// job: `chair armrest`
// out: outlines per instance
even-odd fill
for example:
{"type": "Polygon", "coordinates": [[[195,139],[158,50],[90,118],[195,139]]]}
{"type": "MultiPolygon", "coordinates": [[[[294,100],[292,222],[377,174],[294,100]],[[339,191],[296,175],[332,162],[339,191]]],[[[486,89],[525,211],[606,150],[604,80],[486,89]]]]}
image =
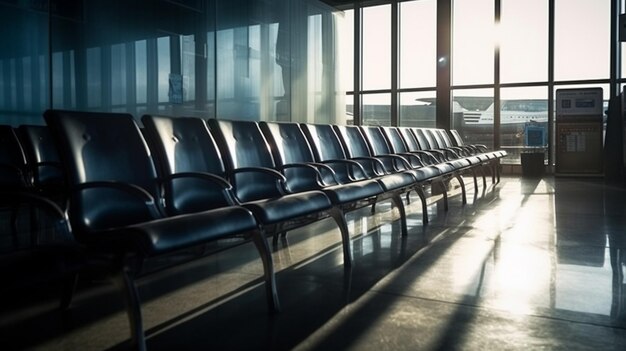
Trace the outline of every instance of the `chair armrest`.
{"type": "Polygon", "coordinates": [[[239,204],[234,193],[233,187],[227,180],[220,176],[205,172],[179,172],[181,173],[176,173],[165,176],[160,179],[161,185],[162,197],[165,198],[165,187],[167,184],[172,185],[177,179],[196,179],[207,183],[207,185],[217,189],[222,193],[227,204],[231,205],[235,205],[239,204]]]}
{"type": "MultiPolygon", "coordinates": [[[[0,203],[9,207],[12,211],[12,216],[17,216],[23,204],[28,205],[27,209],[34,209],[42,211],[51,217],[52,222],[47,222],[51,224],[54,230],[39,230],[38,227],[30,228],[29,236],[30,240],[30,248],[56,246],[75,245],[77,244],[72,235],[71,228],[67,214],[61,207],[54,202],[46,198],[28,191],[2,191],[0,194],[0,203]]],[[[16,227],[11,227],[12,234],[16,239],[18,234],[16,227]]],[[[32,212],[28,215],[32,217],[32,212]]]]}
{"type": "Polygon", "coordinates": [[[277,167],[278,170],[282,171],[286,179],[286,187],[289,192],[308,191],[306,190],[318,189],[326,185],[323,180],[323,177],[317,165],[310,163],[292,163],[283,165],[277,167]]]}
{"type": "MultiPolygon", "coordinates": [[[[351,182],[359,180],[363,180],[368,178],[367,174],[362,164],[358,162],[353,160],[343,159],[337,159],[333,160],[328,160],[322,161],[322,164],[326,165],[332,168],[336,176],[342,176],[346,181],[351,182]],[[338,166],[345,166],[346,172],[337,172],[337,169],[332,167],[333,165],[338,166]]],[[[337,182],[341,183],[340,181],[337,182]]]]}
{"type": "Polygon", "coordinates": [[[230,178],[235,187],[235,191],[239,201],[244,202],[270,197],[278,196],[282,196],[288,193],[287,186],[287,178],[277,170],[265,167],[242,167],[231,170],[230,178]],[[249,183],[250,179],[238,179],[244,175],[254,176],[254,184],[249,183]]]}
{"type": "Polygon", "coordinates": [[[87,233],[93,231],[128,225],[164,217],[164,213],[154,197],[144,189],[136,185],[117,181],[96,181],[72,185],[69,207],[70,220],[75,231],[87,233]],[[99,190],[103,192],[89,196],[85,193],[91,190],[95,191],[99,190]],[[106,198],[102,197],[106,191],[106,198]]]}

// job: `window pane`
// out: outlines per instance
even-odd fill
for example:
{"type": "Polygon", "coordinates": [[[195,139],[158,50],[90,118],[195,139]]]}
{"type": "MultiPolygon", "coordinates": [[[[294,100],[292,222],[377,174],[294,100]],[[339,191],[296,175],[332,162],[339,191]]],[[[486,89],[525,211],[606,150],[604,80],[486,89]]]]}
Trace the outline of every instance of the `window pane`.
{"type": "Polygon", "coordinates": [[[362,85],[364,90],[390,89],[391,83],[391,5],[383,5],[382,6],[368,7],[363,9],[362,27],[363,29],[362,42],[363,44],[362,53],[362,85]]]}
{"type": "MultiPolygon", "coordinates": [[[[334,16],[337,26],[337,36],[338,41],[336,47],[339,56],[338,59],[337,75],[338,81],[338,92],[352,92],[354,89],[354,10],[348,10],[343,12],[336,12],[334,16]]],[[[353,106],[354,96],[346,94],[343,98],[343,102],[338,100],[338,108],[344,109],[338,112],[337,117],[337,122],[342,124],[344,123],[349,124],[353,124],[353,106]]]]}
{"type": "Polygon", "coordinates": [[[453,24],[452,55],[453,85],[484,84],[494,83],[494,0],[455,0],[453,4],[453,24]]]}
{"type": "MultiPolygon", "coordinates": [[[[546,86],[540,87],[501,88],[501,118],[500,135],[502,148],[506,149],[508,153],[507,157],[502,162],[520,164],[520,155],[526,148],[547,147],[548,137],[548,103],[547,96],[548,90],[546,86]]],[[[547,159],[547,152],[544,157],[547,159]]]]}
{"type": "Polygon", "coordinates": [[[539,81],[546,81],[548,70],[548,0],[502,0],[501,19],[498,36],[500,40],[500,51],[501,83],[539,81]]]}
{"type": "Polygon", "coordinates": [[[348,10],[334,15],[337,22],[337,38],[339,42],[337,46],[339,58],[339,70],[338,72],[340,84],[340,88],[346,91],[354,91],[354,10],[348,10]]]}
{"type": "Polygon", "coordinates": [[[362,95],[362,125],[374,125],[391,126],[391,121],[390,109],[391,101],[391,95],[387,93],[388,94],[366,94],[362,95]]]}
{"type": "Polygon", "coordinates": [[[124,44],[116,44],[111,47],[111,101],[112,105],[121,105],[126,103],[126,88],[127,84],[126,71],[126,48],[124,44]]]}
{"type": "Polygon", "coordinates": [[[427,92],[415,92],[399,93],[399,99],[400,107],[399,111],[400,125],[402,126],[417,127],[425,127],[434,128],[436,125],[436,91],[429,91],[427,92]]]}
{"type": "MultiPolygon", "coordinates": [[[[454,105],[457,106],[454,110],[461,110],[458,116],[462,116],[462,128],[456,128],[464,139],[465,143],[472,144],[485,144],[488,148],[493,148],[493,130],[494,106],[493,89],[456,89],[452,91],[454,105]]],[[[452,125],[459,125],[459,121],[452,121],[452,125]]]]}
{"type": "Polygon", "coordinates": [[[555,0],[555,80],[562,80],[600,79],[609,77],[610,53],[610,0],[555,0]]]}
{"type": "Polygon", "coordinates": [[[399,80],[401,88],[432,87],[436,86],[436,55],[437,19],[436,8],[437,2],[434,0],[416,1],[403,2],[399,4],[400,12],[399,48],[400,68],[399,80]]]}
{"type": "Polygon", "coordinates": [[[162,37],[157,39],[157,50],[158,54],[157,58],[158,62],[158,103],[165,103],[169,102],[169,96],[168,98],[169,88],[169,76],[171,71],[170,62],[170,37],[162,37]]]}

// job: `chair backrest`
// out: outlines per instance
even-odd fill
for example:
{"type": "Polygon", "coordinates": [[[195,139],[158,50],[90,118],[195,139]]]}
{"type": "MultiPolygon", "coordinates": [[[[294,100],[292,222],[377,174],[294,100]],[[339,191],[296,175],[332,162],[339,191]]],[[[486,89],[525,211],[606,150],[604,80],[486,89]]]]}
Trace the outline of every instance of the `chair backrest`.
{"type": "Polygon", "coordinates": [[[288,189],[293,192],[306,191],[314,189],[319,189],[322,181],[327,184],[336,183],[330,173],[321,171],[320,168],[312,166],[310,168],[302,165],[315,163],[315,159],[309,143],[299,124],[286,122],[259,122],[259,126],[269,143],[277,166],[282,167],[282,172],[286,176],[288,189]],[[285,167],[286,165],[300,164],[302,166],[292,167],[285,167]]]}
{"type": "Polygon", "coordinates": [[[280,196],[275,183],[267,182],[268,177],[263,177],[261,173],[243,172],[234,172],[238,169],[259,167],[270,169],[276,169],[274,160],[267,141],[260,129],[256,121],[209,119],[208,124],[223,157],[226,169],[230,176],[229,178],[235,189],[237,197],[244,202],[280,196]]]}
{"type": "Polygon", "coordinates": [[[445,129],[437,129],[438,133],[439,133],[440,137],[444,144],[447,148],[456,146],[452,141],[445,129]]]}
{"type": "MultiPolygon", "coordinates": [[[[144,115],[142,119],[147,140],[152,151],[160,172],[164,178],[179,173],[208,173],[224,178],[226,173],[220,152],[215,141],[203,119],[192,117],[168,117],[144,115]]],[[[164,197],[167,211],[169,215],[202,211],[232,204],[217,185],[198,178],[190,177],[182,177],[164,183],[165,188],[164,197]]]]}
{"type": "Polygon", "coordinates": [[[368,143],[370,147],[373,156],[384,155],[392,154],[393,152],[384,135],[381,127],[377,126],[362,126],[361,128],[363,135],[368,143]]]}
{"type": "Polygon", "coordinates": [[[311,146],[316,161],[322,162],[332,160],[341,160],[346,159],[346,153],[338,135],[332,125],[326,124],[302,124],[301,127],[311,146]]]}
{"type": "Polygon", "coordinates": [[[366,139],[361,130],[358,126],[342,126],[336,125],[332,127],[334,127],[341,141],[347,156],[350,158],[359,157],[371,157],[372,153],[366,139]]]}
{"type": "Polygon", "coordinates": [[[457,130],[450,130],[450,134],[452,137],[453,142],[454,140],[455,146],[463,146],[464,144],[463,139],[460,134],[457,130]]]}
{"type": "Polygon", "coordinates": [[[410,127],[398,127],[397,129],[401,135],[402,139],[406,145],[408,151],[417,151],[422,150],[420,145],[410,127]]]}
{"type": "Polygon", "coordinates": [[[273,152],[273,156],[276,164],[283,165],[297,163],[308,163],[315,162],[314,156],[308,141],[298,123],[259,122],[259,126],[267,139],[273,152]]]}
{"type": "Polygon", "coordinates": [[[58,152],[56,145],[49,130],[46,126],[38,125],[21,125],[18,129],[19,133],[19,137],[27,157],[27,163],[32,173],[34,185],[39,188],[44,188],[63,187],[64,183],[64,175],[62,170],[58,152]]]}
{"type": "Polygon", "coordinates": [[[392,153],[405,153],[409,151],[409,150],[398,127],[391,127],[387,126],[382,128],[382,130],[391,147],[392,153]]]}
{"type": "Polygon", "coordinates": [[[429,143],[433,149],[439,149],[444,148],[444,147],[439,140],[434,130],[435,129],[427,128],[423,128],[421,129],[425,137],[428,139],[429,143]]]}
{"type": "Polygon", "coordinates": [[[6,125],[0,125],[0,188],[6,189],[25,188],[28,184],[26,176],[26,166],[27,162],[25,154],[14,129],[10,126],[6,125]]]}
{"type": "MultiPolygon", "coordinates": [[[[332,125],[314,124],[302,124],[301,127],[309,143],[312,147],[312,151],[317,162],[326,162],[336,160],[347,160],[344,148],[335,130],[332,125]]],[[[345,163],[331,163],[330,165],[335,172],[335,178],[341,183],[348,183],[352,181],[354,168],[345,163]]]]}
{"type": "Polygon", "coordinates": [[[440,131],[442,131],[443,130],[432,128],[430,128],[425,130],[426,133],[431,135],[432,138],[435,142],[439,149],[440,148],[446,148],[447,146],[445,142],[445,141],[441,135],[440,131]]]}
{"type": "Polygon", "coordinates": [[[433,139],[432,141],[430,136],[426,135],[425,130],[426,129],[420,128],[411,128],[412,131],[416,139],[420,146],[420,149],[424,150],[437,149],[437,147],[433,139]]]}
{"type": "Polygon", "coordinates": [[[133,224],[147,221],[158,217],[154,204],[154,199],[158,199],[159,189],[156,170],[146,143],[137,125],[130,114],[85,112],[54,110],[48,110],[43,114],[56,143],[71,192],[70,205],[70,217],[73,229],[79,234],[83,232],[133,224]],[[78,188],[94,182],[116,182],[119,186],[96,186],[81,190],[78,188]],[[122,184],[131,184],[123,189],[122,184]],[[132,192],[129,188],[137,189],[132,192]]]}

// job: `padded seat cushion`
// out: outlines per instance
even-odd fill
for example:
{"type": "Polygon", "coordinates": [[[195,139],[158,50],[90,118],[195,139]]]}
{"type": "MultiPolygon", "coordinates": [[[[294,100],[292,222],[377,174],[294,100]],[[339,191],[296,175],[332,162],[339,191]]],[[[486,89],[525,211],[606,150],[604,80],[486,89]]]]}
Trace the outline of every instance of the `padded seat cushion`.
{"type": "Polygon", "coordinates": [[[426,167],[422,167],[414,169],[410,171],[411,173],[415,178],[418,182],[427,181],[436,178],[442,174],[442,173],[437,167],[433,166],[424,166],[426,167]]]}
{"type": "Polygon", "coordinates": [[[257,223],[251,212],[240,206],[230,206],[213,210],[160,219],[140,224],[128,226],[122,229],[95,232],[91,235],[92,239],[101,239],[113,243],[125,243],[125,250],[137,251],[148,256],[157,255],[196,245],[224,237],[231,237],[235,234],[248,232],[258,228],[257,223]]]}
{"type": "Polygon", "coordinates": [[[271,224],[289,220],[308,215],[329,209],[332,205],[328,197],[321,191],[315,190],[286,195],[280,197],[247,202],[242,205],[252,211],[259,221],[265,224],[271,224]]]}
{"type": "Polygon", "coordinates": [[[405,171],[405,172],[388,175],[383,176],[375,179],[382,185],[384,191],[390,191],[400,189],[412,185],[417,181],[409,171],[405,171]]]}
{"type": "Polygon", "coordinates": [[[342,204],[360,200],[376,196],[382,193],[383,190],[380,184],[374,180],[364,180],[355,182],[327,187],[323,189],[324,192],[329,198],[333,204],[342,204]]]}
{"type": "Polygon", "coordinates": [[[451,165],[457,170],[469,167],[471,164],[469,160],[464,158],[462,158],[458,159],[452,160],[445,162],[451,165]]]}

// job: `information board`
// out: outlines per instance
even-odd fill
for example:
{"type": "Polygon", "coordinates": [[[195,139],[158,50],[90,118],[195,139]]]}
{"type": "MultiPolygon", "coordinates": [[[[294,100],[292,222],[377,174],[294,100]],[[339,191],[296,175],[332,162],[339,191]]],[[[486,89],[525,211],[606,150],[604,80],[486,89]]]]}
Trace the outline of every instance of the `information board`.
{"type": "Polygon", "coordinates": [[[555,166],[556,175],[603,175],[603,92],[601,88],[585,88],[583,89],[559,89],[556,93],[556,162],[555,166]]]}

